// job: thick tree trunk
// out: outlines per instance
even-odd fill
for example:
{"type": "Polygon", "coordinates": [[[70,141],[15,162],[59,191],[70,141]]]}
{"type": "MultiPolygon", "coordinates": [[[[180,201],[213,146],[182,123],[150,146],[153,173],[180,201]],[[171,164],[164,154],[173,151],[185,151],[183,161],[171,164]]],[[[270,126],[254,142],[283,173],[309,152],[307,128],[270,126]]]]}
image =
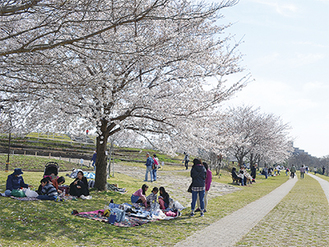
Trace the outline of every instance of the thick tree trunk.
{"type": "Polygon", "coordinates": [[[254,156],[252,152],[250,155],[249,161],[250,167],[251,168],[255,163],[254,156]]]}
{"type": "Polygon", "coordinates": [[[96,165],[95,187],[96,188],[102,191],[107,190],[107,158],[106,154],[108,137],[107,122],[108,121],[103,120],[101,121],[102,125],[100,129],[101,131],[101,135],[97,137],[96,152],[97,152],[96,165]]]}
{"type": "Polygon", "coordinates": [[[236,159],[237,159],[238,165],[240,168],[241,169],[243,165],[244,160],[243,162],[245,155],[235,155],[236,159]]]}

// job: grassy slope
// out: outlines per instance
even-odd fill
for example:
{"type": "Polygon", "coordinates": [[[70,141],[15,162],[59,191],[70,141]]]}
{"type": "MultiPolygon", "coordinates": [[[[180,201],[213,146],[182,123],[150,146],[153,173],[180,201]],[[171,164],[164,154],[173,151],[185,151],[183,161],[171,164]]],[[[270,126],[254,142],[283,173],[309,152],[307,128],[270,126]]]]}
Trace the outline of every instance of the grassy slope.
{"type": "MultiPolygon", "coordinates": [[[[78,168],[77,164],[57,159],[43,157],[33,156],[16,155],[12,155],[11,154],[10,159],[9,171],[11,171],[15,168],[21,168],[25,171],[43,171],[45,166],[47,162],[56,162],[59,164],[60,170],[65,171],[69,171],[73,169],[71,168],[78,168]]],[[[3,170],[5,169],[6,159],[7,161],[7,155],[0,155],[0,169],[3,170]]],[[[83,169],[87,169],[85,166],[83,169]]]]}
{"type": "MultiPolygon", "coordinates": [[[[262,177],[258,179],[258,183],[237,192],[223,196],[215,198],[209,201],[208,211],[205,217],[188,218],[189,210],[185,210],[181,218],[174,221],[160,221],[133,228],[119,228],[106,224],[69,215],[73,209],[80,211],[88,211],[102,209],[113,198],[116,203],[130,202],[131,193],[140,188],[143,182],[128,176],[121,174],[115,174],[115,177],[110,179],[110,183],[117,183],[120,187],[124,187],[128,189],[129,193],[123,195],[111,192],[91,192],[93,199],[89,201],[70,201],[59,203],[44,201],[22,202],[7,198],[0,197],[0,204],[3,205],[0,217],[0,244],[5,245],[21,245],[26,244],[31,245],[58,246],[94,245],[105,246],[170,246],[184,239],[198,229],[203,228],[217,220],[225,216],[268,193],[287,180],[286,176],[273,177],[265,181],[262,177]]],[[[24,172],[24,181],[38,187],[42,173],[34,172],[24,172]]],[[[0,189],[4,192],[7,173],[0,171],[0,189]]],[[[222,179],[213,178],[220,182],[225,180],[230,181],[230,178],[223,175],[222,179]]],[[[65,183],[69,184],[71,179],[65,183]]]]}
{"type": "Polygon", "coordinates": [[[247,235],[244,239],[237,244],[237,246],[329,246],[329,208],[327,200],[319,183],[314,179],[306,175],[304,179],[300,179],[286,197],[271,211],[269,215],[265,218],[254,228],[247,235]]]}

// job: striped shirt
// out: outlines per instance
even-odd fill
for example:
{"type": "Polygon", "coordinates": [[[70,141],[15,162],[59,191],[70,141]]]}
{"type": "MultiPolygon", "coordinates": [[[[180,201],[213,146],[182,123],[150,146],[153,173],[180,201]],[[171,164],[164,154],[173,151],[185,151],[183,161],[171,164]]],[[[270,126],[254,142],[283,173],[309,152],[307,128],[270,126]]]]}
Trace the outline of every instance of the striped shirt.
{"type": "Polygon", "coordinates": [[[48,183],[48,184],[45,185],[42,189],[42,194],[50,196],[58,196],[58,193],[56,189],[53,185],[48,183]]]}

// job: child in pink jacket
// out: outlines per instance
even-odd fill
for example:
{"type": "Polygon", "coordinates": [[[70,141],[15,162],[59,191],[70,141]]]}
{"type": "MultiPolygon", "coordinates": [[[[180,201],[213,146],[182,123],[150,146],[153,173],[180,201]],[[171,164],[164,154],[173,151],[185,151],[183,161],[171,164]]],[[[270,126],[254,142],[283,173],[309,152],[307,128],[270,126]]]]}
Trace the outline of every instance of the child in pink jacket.
{"type": "Polygon", "coordinates": [[[143,203],[147,208],[147,202],[145,194],[146,190],[147,192],[148,186],[145,184],[143,184],[141,189],[139,189],[134,193],[132,194],[131,198],[131,202],[134,203],[143,203]]]}

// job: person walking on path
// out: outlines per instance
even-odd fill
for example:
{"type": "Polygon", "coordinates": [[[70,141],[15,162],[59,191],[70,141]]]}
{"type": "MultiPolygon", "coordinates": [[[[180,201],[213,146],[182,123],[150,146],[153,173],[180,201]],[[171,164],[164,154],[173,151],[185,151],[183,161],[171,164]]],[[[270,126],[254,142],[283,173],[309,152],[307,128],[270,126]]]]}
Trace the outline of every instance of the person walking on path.
{"type": "Polygon", "coordinates": [[[7,177],[5,195],[7,196],[11,196],[11,194],[12,190],[16,190],[21,188],[21,187],[25,188],[32,187],[31,185],[25,184],[23,177],[21,176],[23,173],[21,169],[20,168],[16,168],[12,174],[7,177]]]}
{"type": "Polygon", "coordinates": [[[286,167],[286,176],[288,176],[289,171],[290,171],[288,167],[286,167]]]}
{"type": "Polygon", "coordinates": [[[294,165],[293,164],[290,170],[292,179],[293,178],[294,178],[296,171],[296,169],[294,165]]]}
{"type": "Polygon", "coordinates": [[[198,195],[200,200],[200,205],[201,217],[204,216],[204,205],[205,185],[205,181],[207,172],[205,168],[201,163],[202,162],[198,159],[194,159],[193,161],[193,165],[191,170],[190,175],[192,178],[192,185],[191,183],[192,191],[192,192],[191,214],[190,215],[191,217],[195,215],[194,211],[198,195]]]}
{"type": "MultiPolygon", "coordinates": [[[[204,204],[204,212],[206,212],[208,201],[208,192],[210,189],[211,184],[212,180],[212,173],[209,168],[208,164],[205,162],[203,162],[203,166],[205,167],[206,171],[205,187],[204,204]]],[[[200,198],[198,195],[197,203],[197,207],[198,207],[196,211],[200,211],[200,198]]]]}
{"type": "Polygon", "coordinates": [[[94,172],[96,167],[95,164],[97,158],[97,154],[96,149],[93,155],[91,161],[92,161],[92,165],[94,168],[94,172]]]}
{"type": "Polygon", "coordinates": [[[323,166],[322,169],[322,175],[325,175],[325,166],[323,166]]]}
{"type": "Polygon", "coordinates": [[[188,169],[189,157],[187,153],[185,152],[184,151],[185,158],[184,156],[183,162],[185,165],[187,171],[188,169]]]}
{"type": "Polygon", "coordinates": [[[158,159],[156,154],[154,154],[153,157],[153,164],[152,169],[153,169],[152,171],[153,175],[152,173],[153,177],[153,181],[156,181],[157,179],[157,170],[158,170],[160,165],[159,163],[159,159],[158,159]]]}
{"type": "Polygon", "coordinates": [[[304,178],[305,170],[305,168],[303,164],[302,167],[300,169],[300,177],[303,178],[304,178]]]}
{"type": "Polygon", "coordinates": [[[151,158],[149,153],[147,153],[146,156],[147,158],[145,166],[146,166],[145,181],[144,179],[145,183],[148,179],[148,173],[150,173],[151,182],[153,182],[153,176],[152,167],[154,162],[152,158],[151,158]]]}

